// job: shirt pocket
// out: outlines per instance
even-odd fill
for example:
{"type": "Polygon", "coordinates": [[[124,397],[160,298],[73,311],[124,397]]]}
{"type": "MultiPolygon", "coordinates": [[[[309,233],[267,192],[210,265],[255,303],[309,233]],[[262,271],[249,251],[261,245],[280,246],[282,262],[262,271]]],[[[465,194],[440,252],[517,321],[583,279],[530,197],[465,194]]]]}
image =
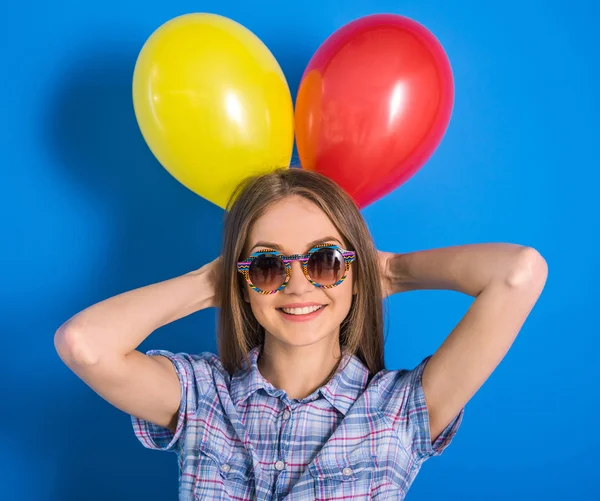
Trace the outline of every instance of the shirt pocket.
{"type": "Polygon", "coordinates": [[[241,449],[235,449],[230,453],[218,450],[206,444],[200,446],[193,491],[195,500],[215,500],[228,501],[232,499],[239,500],[252,500],[254,496],[254,487],[251,458],[247,452],[241,449]]]}
{"type": "Polygon", "coordinates": [[[370,499],[372,482],[376,464],[376,456],[371,455],[368,451],[357,450],[346,454],[337,454],[331,457],[317,457],[308,469],[313,479],[314,489],[314,500],[321,501],[336,499],[370,499]]]}

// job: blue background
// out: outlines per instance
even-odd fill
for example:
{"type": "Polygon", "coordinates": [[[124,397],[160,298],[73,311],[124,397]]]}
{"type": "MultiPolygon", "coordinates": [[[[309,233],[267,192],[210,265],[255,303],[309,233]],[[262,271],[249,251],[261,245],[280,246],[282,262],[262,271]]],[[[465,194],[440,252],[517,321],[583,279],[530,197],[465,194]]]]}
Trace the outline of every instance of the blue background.
{"type": "MultiPolygon", "coordinates": [[[[152,157],[138,129],[131,103],[131,78],[137,54],[153,29],[179,14],[202,11],[228,16],[248,27],[267,44],[281,64],[294,96],[305,64],[329,34],[355,18],[381,11],[407,15],[428,27],[444,45],[455,73],[456,100],[446,138],[426,166],[398,190],[363,210],[379,248],[396,252],[487,241],[514,242],[538,248],[550,264],[546,289],[504,361],[468,405],[462,427],[448,451],[425,464],[407,498],[452,500],[600,499],[600,487],[592,479],[599,465],[598,413],[600,401],[596,368],[599,332],[595,314],[598,272],[598,75],[597,4],[593,2],[473,1],[267,2],[106,0],[102,2],[42,1],[5,5],[0,39],[2,70],[0,79],[2,176],[0,190],[2,286],[0,290],[0,328],[5,355],[0,367],[3,409],[0,416],[0,497],[7,500],[34,501],[176,500],[177,494],[177,457],[144,449],[134,438],[129,417],[101,399],[62,364],[53,347],[54,330],[74,313],[109,296],[196,269],[219,254],[223,211],[179,185],[152,157]]],[[[410,368],[436,349],[469,307],[472,298],[448,291],[421,291],[391,297],[386,356],[388,368],[410,368]]],[[[205,310],[155,332],[141,347],[193,352],[215,350],[215,310],[205,310]]]]}

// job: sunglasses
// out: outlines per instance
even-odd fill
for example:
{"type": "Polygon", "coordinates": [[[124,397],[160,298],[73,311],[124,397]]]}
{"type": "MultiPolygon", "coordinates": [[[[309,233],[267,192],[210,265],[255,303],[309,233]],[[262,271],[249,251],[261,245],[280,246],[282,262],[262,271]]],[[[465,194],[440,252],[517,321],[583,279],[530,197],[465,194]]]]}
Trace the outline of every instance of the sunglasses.
{"type": "Polygon", "coordinates": [[[356,252],[345,250],[334,244],[319,244],[309,250],[308,254],[298,254],[287,256],[274,250],[264,249],[252,253],[250,257],[237,263],[238,272],[242,274],[252,289],[261,294],[273,294],[283,289],[289,281],[291,276],[291,263],[296,260],[301,262],[303,272],[308,281],[316,287],[323,288],[333,288],[343,282],[346,277],[351,264],[356,258],[356,252]]]}

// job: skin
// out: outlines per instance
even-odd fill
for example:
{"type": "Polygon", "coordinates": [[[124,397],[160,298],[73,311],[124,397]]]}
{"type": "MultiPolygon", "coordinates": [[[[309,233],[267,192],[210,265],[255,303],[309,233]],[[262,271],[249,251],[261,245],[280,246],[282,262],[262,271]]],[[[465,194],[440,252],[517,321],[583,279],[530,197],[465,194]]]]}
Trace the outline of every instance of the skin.
{"type": "MultiPolygon", "coordinates": [[[[508,243],[484,243],[440,248],[403,254],[379,251],[379,262],[384,296],[422,289],[446,289],[466,294],[474,298],[468,310],[430,359],[423,372],[423,386],[429,417],[432,442],[479,389],[507,353],[544,288],[548,272],[547,263],[535,248],[508,243]]],[[[171,362],[164,357],[146,355],[135,349],[156,329],[199,310],[215,305],[215,271],[219,258],[199,269],[178,277],[123,293],[86,308],[64,323],[56,332],[54,342],[59,355],[66,365],[102,397],[122,411],[175,431],[181,398],[179,379],[171,362]]],[[[357,293],[352,267],[346,280],[334,289],[319,289],[310,284],[302,274],[300,262],[293,262],[291,280],[285,289],[273,295],[261,295],[247,287],[244,293],[255,315],[266,331],[265,348],[259,362],[259,370],[273,385],[286,391],[291,398],[303,398],[323,384],[340,358],[339,327],[349,310],[353,293],[357,293]],[[327,305],[324,311],[309,323],[284,322],[276,308],[290,302],[315,302],[327,305]]],[[[260,239],[280,244],[284,254],[306,253],[312,241],[325,237],[342,238],[321,210],[304,199],[297,197],[281,201],[255,223],[250,235],[246,256],[260,239]]]]}
{"type": "Polygon", "coordinates": [[[425,367],[422,380],[430,421],[430,433],[433,441],[444,429],[479,389],[506,355],[539,297],[547,281],[548,267],[546,261],[536,249],[511,243],[484,243],[448,247],[401,254],[379,251],[380,267],[384,282],[383,288],[389,294],[427,289],[440,289],[457,291],[475,298],[466,313],[435,352],[425,367]]]}
{"type": "MultiPolygon", "coordinates": [[[[265,329],[265,342],[258,364],[261,374],[276,387],[285,390],[290,398],[303,399],[323,384],[337,365],[341,355],[339,336],[340,325],[348,313],[352,300],[354,279],[351,265],[347,278],[339,285],[330,289],[319,288],[312,285],[303,274],[300,261],[291,263],[292,277],[284,289],[274,294],[266,295],[256,293],[246,283],[245,300],[249,302],[256,318],[265,329]],[[276,309],[290,303],[315,302],[327,306],[315,319],[307,322],[290,322],[276,309]]],[[[263,214],[253,225],[244,254],[246,256],[265,246],[255,244],[262,242],[277,243],[284,255],[307,253],[312,242],[330,237],[322,243],[334,243],[346,248],[342,237],[328,217],[313,203],[301,197],[295,196],[280,201],[263,214]]]]}
{"type": "MultiPolygon", "coordinates": [[[[467,312],[432,356],[423,373],[423,389],[428,409],[432,442],[475,394],[499,364],[510,348],[545,286],[548,270],[547,263],[535,248],[507,243],[485,243],[440,248],[403,254],[378,251],[384,297],[397,293],[426,289],[441,289],[457,291],[475,298],[467,312]]],[[[354,284],[351,276],[336,289],[316,289],[303,276],[299,263],[295,261],[290,282],[284,290],[272,295],[261,295],[247,288],[245,294],[258,320],[266,329],[264,356],[259,361],[259,370],[273,385],[285,390],[291,398],[303,398],[323,384],[336,365],[340,355],[339,326],[349,310],[354,284]],[[289,323],[282,320],[276,308],[287,302],[319,301],[329,306],[314,321],[303,323],[289,323]]],[[[286,254],[307,252],[308,242],[327,235],[340,237],[326,215],[310,202],[300,198],[291,198],[278,204],[257,221],[250,235],[248,252],[260,239],[279,243],[286,254]]]]}

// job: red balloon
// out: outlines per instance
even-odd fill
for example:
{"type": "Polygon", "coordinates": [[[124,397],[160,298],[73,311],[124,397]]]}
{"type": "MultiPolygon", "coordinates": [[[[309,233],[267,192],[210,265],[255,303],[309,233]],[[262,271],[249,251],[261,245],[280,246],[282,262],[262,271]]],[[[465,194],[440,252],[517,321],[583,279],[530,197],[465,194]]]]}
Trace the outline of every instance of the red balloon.
{"type": "Polygon", "coordinates": [[[361,208],[390,192],[407,180],[426,162],[440,142],[447,128],[453,107],[454,91],[451,67],[443,48],[432,33],[414,20],[391,14],[377,14],[355,20],[333,33],[319,48],[310,61],[303,75],[296,100],[295,123],[298,152],[303,168],[319,172],[331,178],[350,194],[361,208]]]}

